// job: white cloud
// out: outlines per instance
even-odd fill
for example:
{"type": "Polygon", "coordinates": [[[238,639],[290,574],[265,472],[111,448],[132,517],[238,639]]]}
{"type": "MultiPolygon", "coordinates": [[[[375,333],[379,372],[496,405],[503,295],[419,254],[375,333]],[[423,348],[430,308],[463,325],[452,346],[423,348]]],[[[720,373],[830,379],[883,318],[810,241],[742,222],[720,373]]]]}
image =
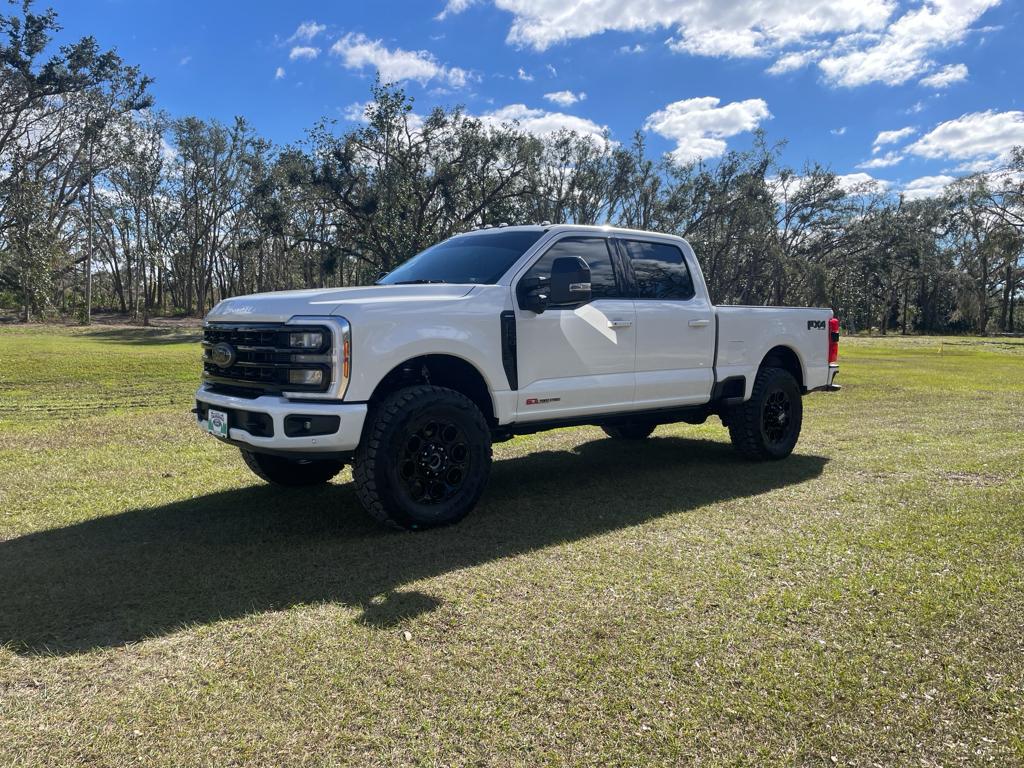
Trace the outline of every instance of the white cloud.
{"type": "Polygon", "coordinates": [[[904,155],[895,151],[890,151],[884,155],[872,158],[859,164],[857,168],[868,169],[890,167],[899,163],[904,159],[904,155]]]}
{"type": "Polygon", "coordinates": [[[363,102],[354,102],[346,107],[342,113],[345,119],[352,122],[366,122],[368,109],[375,103],[371,101],[365,101],[363,102]]]}
{"type": "Polygon", "coordinates": [[[646,46],[638,43],[632,46],[626,45],[620,46],[618,50],[619,54],[640,54],[646,51],[646,46]]]}
{"type": "Polygon", "coordinates": [[[557,70],[554,66],[550,64],[546,64],[546,68],[548,72],[551,77],[557,77],[557,70]]]}
{"type": "MultiPolygon", "coordinates": [[[[347,121],[355,123],[367,123],[372,115],[372,111],[376,104],[373,100],[359,102],[354,102],[350,104],[341,111],[342,115],[347,121]]],[[[420,131],[425,121],[423,116],[415,112],[407,112],[406,119],[410,128],[414,132],[420,131]]]]}
{"type": "Polygon", "coordinates": [[[908,152],[930,159],[949,159],[967,161],[979,168],[984,163],[992,164],[996,161],[1007,156],[1012,147],[1024,144],[1024,111],[997,112],[990,110],[983,112],[971,113],[942,123],[907,147],[908,152]]]}
{"type": "Polygon", "coordinates": [[[892,10],[891,0],[863,0],[854,4],[844,0],[765,0],[756,4],[743,0],[721,0],[711,3],[700,0],[494,0],[496,6],[513,14],[513,22],[508,36],[510,42],[542,50],[561,42],[611,31],[647,31],[666,27],[677,32],[671,43],[675,49],[708,55],[727,56],[747,55],[822,35],[882,28],[892,10]]]}
{"type": "Polygon", "coordinates": [[[444,8],[435,18],[440,21],[445,20],[448,16],[460,14],[476,2],[476,0],[448,0],[444,8]]]}
{"type": "Polygon", "coordinates": [[[179,66],[185,66],[190,63],[192,59],[192,55],[187,55],[179,60],[179,66]]]}
{"type": "Polygon", "coordinates": [[[534,76],[528,73],[521,67],[519,67],[517,73],[518,79],[527,82],[531,82],[534,80],[534,76]]]}
{"type": "Polygon", "coordinates": [[[847,131],[847,126],[841,126],[841,127],[830,130],[830,134],[838,136],[843,136],[847,131]]]}
{"type": "Polygon", "coordinates": [[[362,69],[368,66],[376,68],[383,82],[396,82],[404,80],[415,80],[423,84],[432,80],[440,80],[454,87],[463,87],[472,77],[471,73],[459,67],[449,67],[438,63],[432,54],[427,51],[409,51],[398,48],[388,50],[380,40],[371,40],[361,33],[348,33],[334,43],[330,52],[340,57],[345,67],[349,69],[362,69]]]}
{"type": "Polygon", "coordinates": [[[873,143],[872,152],[877,153],[884,145],[898,143],[902,140],[914,134],[918,130],[914,127],[908,126],[900,129],[883,131],[879,133],[873,143]]]}
{"type": "Polygon", "coordinates": [[[313,59],[317,58],[320,52],[319,48],[311,46],[294,46],[289,53],[289,59],[294,61],[300,59],[313,59]]]}
{"type": "Polygon", "coordinates": [[[926,87],[941,89],[946,88],[955,83],[964,81],[968,76],[968,69],[966,65],[962,64],[954,64],[945,67],[921,79],[920,84],[926,87]]]}
{"type": "Polygon", "coordinates": [[[312,20],[301,23],[293,34],[288,38],[287,42],[309,42],[311,41],[326,30],[326,25],[320,24],[312,20]]]}
{"type": "Polygon", "coordinates": [[[562,113],[529,108],[522,104],[512,104],[484,114],[479,117],[486,124],[497,126],[516,123],[521,131],[538,136],[545,136],[564,130],[569,130],[603,143],[607,128],[588,119],[562,113]]]}
{"type": "MultiPolygon", "coordinates": [[[[878,179],[866,173],[853,173],[842,175],[835,175],[837,185],[844,193],[852,195],[870,194],[888,189],[892,183],[885,180],[878,179]]],[[[777,176],[766,177],[766,181],[771,189],[774,199],[781,203],[788,199],[793,199],[807,182],[807,177],[798,175],[790,175],[784,178],[777,176]]]]}
{"type": "Polygon", "coordinates": [[[918,101],[910,107],[906,111],[905,109],[906,114],[918,114],[923,111],[927,107],[923,101],[918,101]]]}
{"type": "MultiPolygon", "coordinates": [[[[676,51],[705,56],[726,57],[775,56],[769,72],[779,75],[817,62],[830,84],[850,87],[875,82],[898,84],[929,74],[937,66],[931,56],[962,41],[977,20],[1002,0],[923,0],[908,4],[888,0],[737,0],[492,0],[496,7],[513,14],[507,41],[541,51],[557,44],[610,31],[629,32],[668,29],[673,32],[667,44],[676,51]]],[[[467,4],[468,0],[451,0],[450,6],[467,4]]],[[[619,52],[631,51],[626,45],[619,52]]]]}
{"type": "Polygon", "coordinates": [[[887,189],[891,184],[890,182],[873,177],[866,173],[851,173],[853,174],[837,175],[836,177],[839,187],[848,194],[854,193],[879,191],[887,189]]]}
{"type": "Polygon", "coordinates": [[[282,67],[278,66],[275,71],[274,79],[279,80],[284,78],[286,74],[285,69],[282,67]]]}
{"type": "Polygon", "coordinates": [[[986,174],[987,183],[993,188],[998,189],[1005,189],[1011,192],[1010,188],[1019,189],[1021,185],[1024,185],[1024,172],[1010,168],[1000,168],[986,174]]]}
{"type": "Polygon", "coordinates": [[[892,85],[901,84],[934,68],[931,54],[959,43],[967,33],[974,22],[988,9],[999,4],[1000,0],[926,0],[921,6],[908,11],[890,25],[876,42],[847,51],[833,51],[819,61],[819,65],[829,82],[836,85],[850,87],[876,82],[892,85]]]}
{"type": "Polygon", "coordinates": [[[800,69],[818,59],[821,55],[820,51],[813,49],[805,51],[795,51],[786,53],[780,56],[767,70],[768,74],[779,75],[800,69]]]}
{"type": "Polygon", "coordinates": [[[761,121],[772,118],[766,102],[761,99],[750,99],[719,106],[721,99],[714,97],[700,97],[675,102],[652,114],[646,120],[644,128],[676,142],[677,146],[672,153],[679,162],[686,162],[701,158],[711,158],[721,156],[727,148],[726,138],[757,128],[761,121]]]}
{"type": "Polygon", "coordinates": [[[938,175],[921,177],[906,184],[901,192],[908,201],[941,196],[949,184],[956,181],[955,177],[947,175],[938,175]]]}
{"type": "Polygon", "coordinates": [[[973,174],[974,173],[995,171],[1000,164],[999,158],[982,158],[959,163],[953,170],[957,172],[973,174]]]}
{"type": "Polygon", "coordinates": [[[544,94],[545,99],[564,107],[570,106],[578,102],[586,99],[586,93],[583,92],[575,93],[569,90],[564,90],[560,91],[552,92],[544,94]]]}

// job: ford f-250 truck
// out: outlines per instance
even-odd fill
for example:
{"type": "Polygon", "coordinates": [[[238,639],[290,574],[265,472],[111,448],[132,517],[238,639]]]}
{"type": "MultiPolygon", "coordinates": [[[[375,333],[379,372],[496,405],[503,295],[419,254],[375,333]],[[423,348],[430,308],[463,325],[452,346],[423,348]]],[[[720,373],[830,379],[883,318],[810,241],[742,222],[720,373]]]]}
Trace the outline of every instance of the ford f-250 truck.
{"type": "Polygon", "coordinates": [[[204,328],[203,382],[195,397],[200,428],[239,448],[247,466],[263,480],[288,487],[326,483],[350,462],[358,498],[373,517],[392,526],[413,529],[452,523],[464,517],[478,502],[490,472],[492,443],[520,434],[577,424],[599,425],[613,439],[634,440],[648,437],[657,425],[676,422],[701,423],[714,414],[721,418],[740,454],[754,460],[782,459],[792,452],[801,430],[803,394],[836,388],[839,325],[830,309],[771,307],[712,306],[698,261],[687,241],[675,236],[613,228],[569,225],[503,226],[459,234],[418,254],[371,286],[267,293],[223,300],[209,313],[204,328]]]}

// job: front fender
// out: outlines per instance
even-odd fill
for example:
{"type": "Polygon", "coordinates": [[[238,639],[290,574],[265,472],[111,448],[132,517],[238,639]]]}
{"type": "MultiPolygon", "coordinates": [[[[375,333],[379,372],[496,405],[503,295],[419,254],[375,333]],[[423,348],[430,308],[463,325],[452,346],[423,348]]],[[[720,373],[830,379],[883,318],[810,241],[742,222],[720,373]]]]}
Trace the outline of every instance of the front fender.
{"type": "Polygon", "coordinates": [[[392,370],[410,359],[427,355],[447,355],[461,359],[474,367],[481,374],[491,394],[509,389],[501,361],[500,314],[504,304],[478,295],[473,300],[445,301],[428,307],[421,304],[404,306],[392,304],[378,307],[363,307],[349,318],[352,329],[352,355],[351,378],[346,399],[355,402],[367,401],[381,380],[392,370]]]}

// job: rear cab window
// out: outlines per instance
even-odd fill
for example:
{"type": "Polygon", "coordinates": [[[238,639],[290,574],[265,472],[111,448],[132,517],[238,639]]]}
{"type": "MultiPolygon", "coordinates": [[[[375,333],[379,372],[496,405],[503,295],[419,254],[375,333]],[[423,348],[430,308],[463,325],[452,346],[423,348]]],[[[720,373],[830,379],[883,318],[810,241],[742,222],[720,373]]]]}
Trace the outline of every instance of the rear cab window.
{"type": "Polygon", "coordinates": [[[673,300],[691,300],[695,295],[694,282],[682,250],[678,246],[668,243],[623,239],[619,239],[618,243],[624,255],[631,265],[636,286],[636,299],[673,300]]]}

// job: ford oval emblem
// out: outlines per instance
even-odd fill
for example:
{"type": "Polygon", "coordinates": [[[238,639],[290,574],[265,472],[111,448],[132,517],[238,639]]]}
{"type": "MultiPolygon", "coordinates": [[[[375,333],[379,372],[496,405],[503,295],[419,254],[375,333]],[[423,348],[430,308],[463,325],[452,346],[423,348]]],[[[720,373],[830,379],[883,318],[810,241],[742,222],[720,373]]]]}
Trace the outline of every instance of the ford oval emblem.
{"type": "Polygon", "coordinates": [[[229,368],[237,361],[237,354],[235,349],[232,345],[222,342],[215,345],[211,351],[211,362],[223,369],[229,368]]]}

